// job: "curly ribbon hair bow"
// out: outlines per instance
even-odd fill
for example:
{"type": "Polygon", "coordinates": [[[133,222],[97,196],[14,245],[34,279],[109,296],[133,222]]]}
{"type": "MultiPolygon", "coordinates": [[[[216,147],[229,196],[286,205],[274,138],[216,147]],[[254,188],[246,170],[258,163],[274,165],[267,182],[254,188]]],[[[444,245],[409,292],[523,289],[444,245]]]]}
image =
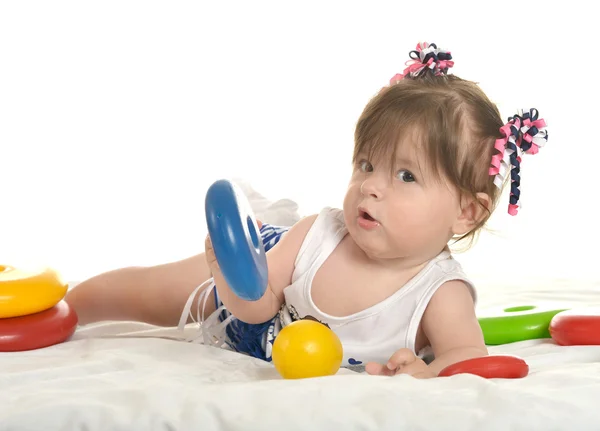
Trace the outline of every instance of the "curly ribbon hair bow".
{"type": "Polygon", "coordinates": [[[419,76],[425,69],[431,69],[435,76],[446,75],[449,69],[454,66],[450,52],[438,48],[435,43],[422,42],[416,45],[416,50],[410,51],[409,55],[411,59],[404,64],[407,66],[403,72],[395,75],[390,79],[390,85],[392,85],[409,75],[414,78],[419,76]]]}
{"type": "Polygon", "coordinates": [[[521,157],[522,153],[537,154],[540,148],[546,144],[548,137],[545,120],[538,118],[538,110],[534,108],[527,112],[519,111],[517,115],[509,118],[507,123],[499,129],[503,137],[496,140],[494,147],[498,152],[492,156],[491,165],[489,169],[489,175],[495,175],[494,184],[500,189],[509,170],[511,178],[511,186],[508,213],[514,216],[518,213],[520,194],[520,171],[521,157]]]}

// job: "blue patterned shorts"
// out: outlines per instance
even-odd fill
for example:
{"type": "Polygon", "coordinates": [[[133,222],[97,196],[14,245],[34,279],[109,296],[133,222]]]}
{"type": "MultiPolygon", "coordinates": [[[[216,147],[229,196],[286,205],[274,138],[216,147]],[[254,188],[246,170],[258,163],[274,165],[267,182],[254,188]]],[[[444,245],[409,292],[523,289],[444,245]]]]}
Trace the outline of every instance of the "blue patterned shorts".
{"type": "MultiPolygon", "coordinates": [[[[269,321],[259,324],[250,324],[234,319],[227,325],[226,330],[228,340],[226,343],[234,350],[270,362],[271,358],[265,349],[265,344],[268,334],[273,333],[276,322],[280,317],[276,316],[269,321]]],[[[266,251],[274,247],[285,233],[289,230],[289,227],[281,227],[268,224],[263,224],[260,230],[260,235],[266,251]]],[[[227,310],[223,310],[218,318],[221,322],[231,315],[227,310]]],[[[218,309],[222,304],[215,288],[215,305],[218,309]]],[[[275,339],[270,339],[271,344],[275,339]]]]}

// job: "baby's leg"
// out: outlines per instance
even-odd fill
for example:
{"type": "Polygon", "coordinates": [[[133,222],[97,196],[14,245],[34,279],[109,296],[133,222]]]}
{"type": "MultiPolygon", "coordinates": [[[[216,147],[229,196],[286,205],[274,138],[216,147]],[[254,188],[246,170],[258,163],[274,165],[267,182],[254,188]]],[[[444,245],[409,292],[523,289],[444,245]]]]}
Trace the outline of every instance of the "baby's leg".
{"type": "MultiPolygon", "coordinates": [[[[162,326],[177,326],[187,300],[196,287],[211,277],[210,272],[203,253],[180,261],[149,267],[129,267],[107,272],[91,278],[74,287],[66,296],[66,300],[77,312],[80,324],[109,320],[128,320],[139,321],[162,326]]],[[[214,290],[206,302],[204,314],[207,318],[215,309],[214,290]]],[[[198,298],[202,295],[198,292],[191,309],[196,311],[198,298]]]]}

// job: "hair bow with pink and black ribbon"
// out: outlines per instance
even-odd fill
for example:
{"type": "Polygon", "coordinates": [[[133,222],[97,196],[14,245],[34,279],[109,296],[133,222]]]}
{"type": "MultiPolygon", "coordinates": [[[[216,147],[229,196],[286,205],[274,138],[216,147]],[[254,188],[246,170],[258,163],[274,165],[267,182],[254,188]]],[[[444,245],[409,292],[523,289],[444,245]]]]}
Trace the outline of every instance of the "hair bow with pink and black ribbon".
{"type": "Polygon", "coordinates": [[[430,69],[435,76],[445,75],[454,64],[450,51],[439,49],[435,43],[422,42],[417,45],[415,50],[410,51],[409,55],[411,59],[405,63],[406,67],[404,71],[395,75],[390,79],[390,86],[403,79],[408,75],[412,77],[417,77],[426,69],[430,69]]]}
{"type": "Polygon", "coordinates": [[[540,147],[544,146],[548,139],[545,120],[539,118],[538,110],[534,108],[524,113],[522,111],[507,120],[509,121],[499,129],[503,137],[496,140],[494,147],[498,152],[492,156],[491,165],[489,169],[489,175],[495,175],[494,183],[498,188],[502,187],[508,172],[510,172],[511,182],[508,213],[512,215],[516,215],[520,206],[520,167],[522,154],[537,154],[540,147]]]}

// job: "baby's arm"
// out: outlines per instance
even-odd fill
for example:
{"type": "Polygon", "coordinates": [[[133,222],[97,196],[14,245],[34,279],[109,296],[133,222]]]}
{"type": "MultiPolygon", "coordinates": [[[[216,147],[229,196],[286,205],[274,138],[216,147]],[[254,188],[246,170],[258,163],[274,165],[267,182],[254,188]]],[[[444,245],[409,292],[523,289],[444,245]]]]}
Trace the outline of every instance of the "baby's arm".
{"type": "Polygon", "coordinates": [[[464,360],[488,355],[481,329],[475,314],[473,299],[467,286],[462,281],[450,281],[441,286],[436,292],[428,305],[421,322],[422,328],[434,352],[435,359],[429,366],[421,359],[416,357],[415,353],[409,349],[405,348],[399,350],[392,355],[386,364],[380,364],[372,362],[366,364],[366,370],[368,374],[390,376],[398,374],[408,374],[418,378],[428,378],[437,376],[445,367],[464,360]]]}
{"type": "Polygon", "coordinates": [[[313,215],[302,219],[291,228],[267,254],[268,276],[268,285],[264,294],[261,298],[255,301],[244,300],[235,295],[226,282],[216,260],[209,236],[206,241],[206,258],[215,282],[216,288],[220,299],[228,310],[238,319],[244,322],[252,324],[261,323],[267,321],[276,315],[284,301],[283,292],[284,288],[290,285],[297,255],[306,236],[317,216],[313,215]]]}
{"type": "Polygon", "coordinates": [[[472,296],[467,286],[462,281],[455,280],[446,283],[440,287],[429,303],[422,320],[422,328],[432,347],[435,359],[428,367],[432,374],[437,376],[445,367],[464,360],[488,355],[481,328],[477,319],[472,296]]]}

